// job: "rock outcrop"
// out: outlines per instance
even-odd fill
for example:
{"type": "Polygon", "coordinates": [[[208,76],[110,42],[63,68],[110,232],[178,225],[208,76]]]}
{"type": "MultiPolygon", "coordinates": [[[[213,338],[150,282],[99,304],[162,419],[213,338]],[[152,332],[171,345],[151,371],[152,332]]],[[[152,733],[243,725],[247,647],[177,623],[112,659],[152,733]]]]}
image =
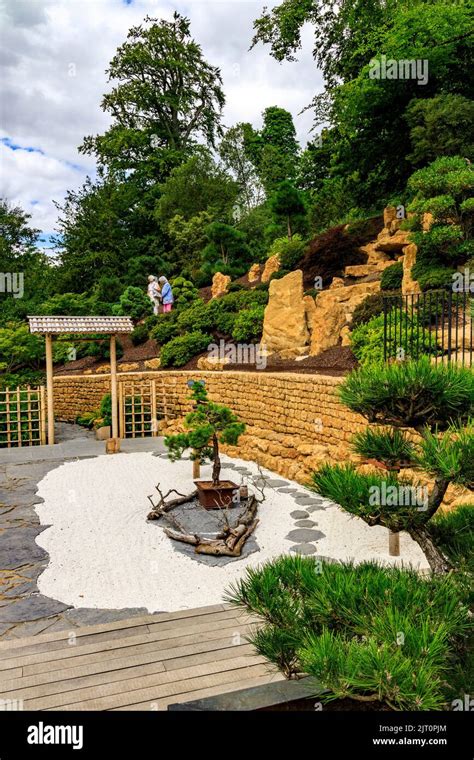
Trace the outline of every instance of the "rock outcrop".
{"type": "Polygon", "coordinates": [[[227,293],[231,281],[231,277],[223,274],[219,272],[216,272],[213,277],[211,291],[212,299],[223,295],[227,293]]]}
{"type": "Polygon", "coordinates": [[[366,297],[380,290],[380,281],[354,284],[346,287],[332,287],[319,293],[316,298],[312,322],[310,355],[316,355],[329,348],[338,344],[343,340],[346,346],[348,341],[348,332],[345,328],[350,326],[354,310],[366,297]]]}
{"type": "Polygon", "coordinates": [[[413,242],[404,247],[403,266],[402,293],[403,295],[420,293],[421,291],[419,284],[412,276],[412,268],[416,262],[417,247],[413,242]]]}
{"type": "Polygon", "coordinates": [[[296,270],[280,279],[272,280],[269,287],[269,302],[265,309],[263,331],[261,343],[268,354],[285,352],[285,356],[298,356],[308,352],[309,332],[306,317],[308,308],[303,296],[303,274],[301,270],[296,270]]]}
{"type": "Polygon", "coordinates": [[[249,283],[254,283],[260,281],[261,267],[258,263],[254,263],[250,268],[248,272],[247,277],[249,283]]]}
{"type": "Polygon", "coordinates": [[[265,283],[269,281],[272,274],[278,271],[280,267],[280,261],[278,255],[274,255],[269,257],[266,262],[264,268],[261,278],[261,282],[265,283]]]}

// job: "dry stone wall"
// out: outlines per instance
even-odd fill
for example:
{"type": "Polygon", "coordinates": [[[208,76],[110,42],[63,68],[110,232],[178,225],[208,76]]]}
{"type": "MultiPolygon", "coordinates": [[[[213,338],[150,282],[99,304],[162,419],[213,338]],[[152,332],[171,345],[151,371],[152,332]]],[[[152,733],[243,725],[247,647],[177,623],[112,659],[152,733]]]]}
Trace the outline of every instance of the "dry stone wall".
{"type": "MultiPolygon", "coordinates": [[[[182,417],[189,409],[187,380],[192,379],[204,379],[211,398],[217,402],[229,405],[247,425],[246,433],[240,438],[239,447],[227,447],[227,452],[231,455],[255,461],[287,477],[305,482],[311,472],[323,461],[342,461],[351,458],[348,443],[353,432],[366,426],[363,418],[348,411],[338,400],[337,388],[342,379],[338,377],[290,373],[231,372],[195,371],[164,372],[168,405],[176,419],[171,420],[168,428],[170,432],[178,428],[182,417]]],[[[57,376],[54,381],[54,394],[56,418],[73,422],[78,414],[98,408],[103,395],[109,391],[110,376],[57,376]]],[[[119,378],[142,380],[157,377],[157,373],[123,373],[119,378]]]]}

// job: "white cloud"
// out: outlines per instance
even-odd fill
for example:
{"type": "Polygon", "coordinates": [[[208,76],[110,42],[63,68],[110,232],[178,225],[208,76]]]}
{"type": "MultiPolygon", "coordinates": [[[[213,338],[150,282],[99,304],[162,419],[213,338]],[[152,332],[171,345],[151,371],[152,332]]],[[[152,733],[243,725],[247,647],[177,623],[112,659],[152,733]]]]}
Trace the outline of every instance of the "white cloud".
{"type": "Polygon", "coordinates": [[[57,213],[52,200],[62,201],[67,189],[79,188],[87,174],[94,174],[94,159],[79,154],[77,149],[85,135],[103,132],[109,122],[109,117],[100,110],[100,100],[108,88],[105,70],[117,47],[124,41],[130,26],[140,23],[146,15],[170,18],[175,9],[190,17],[192,34],[202,46],[207,59],[221,68],[227,100],[223,121],[228,126],[243,120],[260,125],[262,109],[270,105],[280,105],[293,113],[300,141],[304,144],[309,136],[311,113],[297,115],[323,85],[311,55],[311,29],[304,36],[305,43],[298,64],[279,64],[270,57],[268,48],[260,45],[249,52],[253,21],[260,13],[264,3],[238,0],[191,1],[170,3],[165,0],[135,0],[129,4],[121,0],[5,0],[0,10],[2,29],[2,49],[0,54],[2,114],[1,136],[7,136],[17,145],[39,149],[43,153],[33,153],[1,147],[2,184],[0,193],[33,213],[33,223],[48,233],[54,229],[57,213]]]}

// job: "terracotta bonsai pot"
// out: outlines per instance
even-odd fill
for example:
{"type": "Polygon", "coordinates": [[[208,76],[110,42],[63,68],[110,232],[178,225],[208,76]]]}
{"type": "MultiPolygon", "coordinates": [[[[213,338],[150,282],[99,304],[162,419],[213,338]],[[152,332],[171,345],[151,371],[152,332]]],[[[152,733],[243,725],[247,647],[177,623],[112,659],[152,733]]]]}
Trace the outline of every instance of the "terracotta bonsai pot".
{"type": "Polygon", "coordinates": [[[213,481],[194,481],[198,492],[198,496],[200,504],[207,509],[215,509],[232,507],[238,501],[239,486],[231,481],[219,481],[219,486],[214,486],[213,481]]]}

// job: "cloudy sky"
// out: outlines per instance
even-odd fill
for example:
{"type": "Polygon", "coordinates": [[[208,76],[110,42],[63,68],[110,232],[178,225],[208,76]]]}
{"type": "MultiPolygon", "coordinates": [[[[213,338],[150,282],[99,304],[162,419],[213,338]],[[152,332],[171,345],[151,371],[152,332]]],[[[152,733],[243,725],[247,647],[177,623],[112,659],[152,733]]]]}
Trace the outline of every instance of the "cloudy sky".
{"type": "Polygon", "coordinates": [[[261,125],[261,111],[272,104],[284,107],[293,113],[300,142],[304,145],[309,137],[311,113],[298,114],[322,88],[322,79],[313,62],[311,29],[305,30],[303,48],[296,63],[279,64],[270,57],[268,48],[261,45],[249,52],[253,21],[260,13],[265,1],[225,0],[170,2],[163,0],[0,0],[1,121],[0,126],[0,195],[31,213],[34,225],[43,231],[45,241],[54,230],[57,216],[53,201],[62,201],[66,191],[80,186],[88,174],[94,177],[95,165],[93,160],[78,153],[77,148],[85,135],[103,132],[108,126],[108,117],[100,109],[101,95],[108,90],[105,70],[118,45],[124,41],[130,26],[140,23],[147,14],[154,17],[171,18],[174,9],[189,17],[193,36],[201,44],[207,60],[221,69],[227,101],[224,116],[224,125],[229,126],[238,121],[250,121],[256,126],[261,125]]]}

